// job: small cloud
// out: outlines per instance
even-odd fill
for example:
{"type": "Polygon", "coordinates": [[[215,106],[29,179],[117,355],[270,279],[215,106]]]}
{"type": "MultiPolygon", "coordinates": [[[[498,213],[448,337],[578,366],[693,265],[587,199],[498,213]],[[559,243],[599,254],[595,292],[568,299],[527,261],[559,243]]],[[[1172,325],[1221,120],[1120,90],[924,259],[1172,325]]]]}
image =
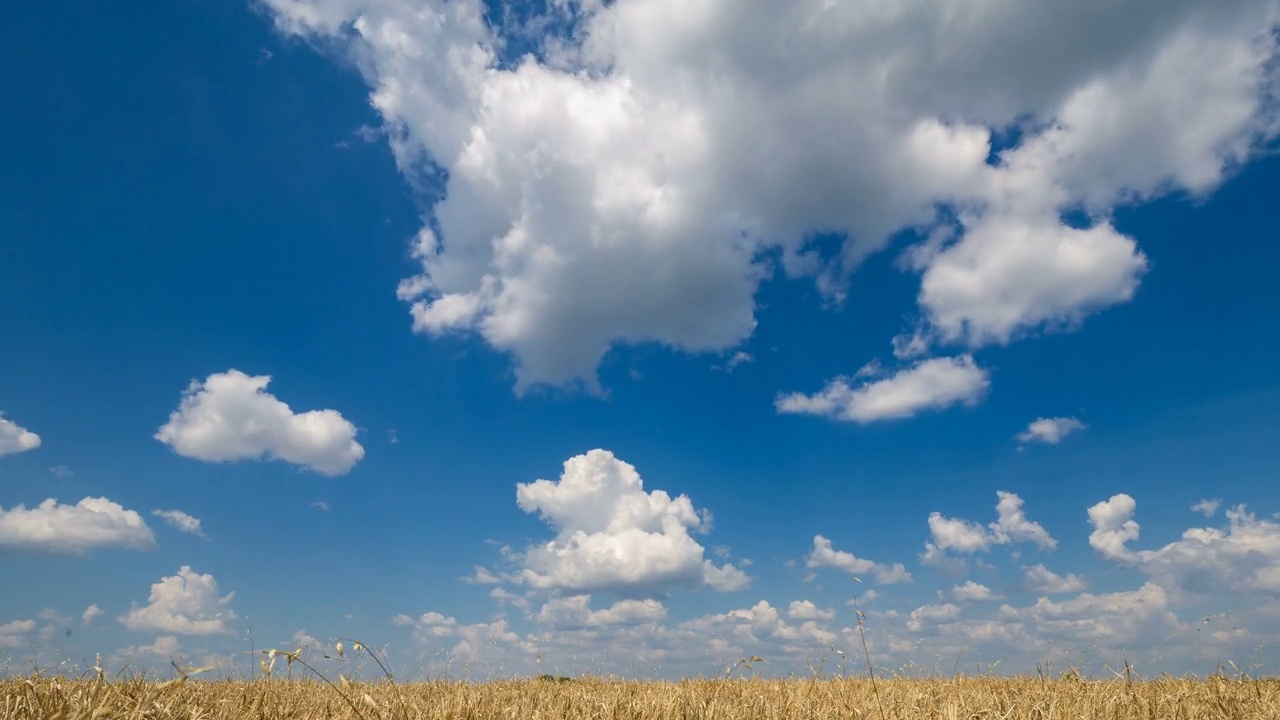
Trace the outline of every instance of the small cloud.
{"type": "MultiPolygon", "coordinates": [[[[964,603],[983,602],[996,600],[1000,598],[986,586],[970,580],[962,584],[953,587],[949,593],[949,597],[954,601],[964,603]]],[[[944,594],[940,592],[940,597],[944,594]]]]}
{"type": "Polygon", "coordinates": [[[1221,499],[1204,499],[1191,506],[1192,511],[1201,513],[1207,517],[1213,517],[1221,506],[1221,499]]]}
{"type": "Polygon", "coordinates": [[[496,585],[502,582],[500,578],[489,570],[481,566],[476,566],[472,574],[462,579],[469,584],[481,584],[496,585]]]}
{"type": "Polygon", "coordinates": [[[0,412],[0,456],[20,453],[36,449],[42,444],[40,436],[3,417],[3,412],[0,412]]]}
{"type": "Polygon", "coordinates": [[[566,460],[559,480],[541,480],[517,485],[516,502],[522,511],[540,516],[555,533],[551,540],[530,546],[520,556],[522,567],[516,581],[534,589],[580,594],[602,591],[629,597],[656,597],[675,587],[705,587],[725,592],[743,589],[751,579],[731,563],[719,566],[704,557],[704,548],[692,536],[709,532],[713,519],[708,511],[697,509],[686,495],[673,496],[662,490],[646,490],[637,469],[606,450],[596,449],[566,460]]]}
{"type": "Polygon", "coordinates": [[[93,623],[95,619],[101,616],[104,612],[95,604],[91,604],[82,613],[81,618],[82,626],[88,627],[93,623]]]}
{"type": "Polygon", "coordinates": [[[887,378],[852,387],[847,378],[835,378],[821,391],[810,396],[802,393],[779,394],[775,401],[776,411],[782,414],[808,414],[865,424],[876,421],[911,417],[922,411],[943,409],[958,404],[973,406],[981,400],[990,384],[987,371],[977,366],[969,354],[952,358],[935,358],[922,361],[887,378]]]}
{"type": "Polygon", "coordinates": [[[913,578],[902,563],[884,564],[858,557],[846,551],[835,550],[830,540],[821,535],[815,535],[813,539],[813,548],[806,557],[806,567],[813,569],[828,567],[841,570],[855,576],[864,575],[871,575],[875,577],[876,582],[886,585],[911,582],[913,578]]]}
{"type": "Polygon", "coordinates": [[[223,373],[212,374],[203,381],[193,381],[184,392],[179,407],[153,436],[182,456],[209,462],[228,462],[246,460],[277,459],[330,476],[346,474],[364,457],[365,450],[355,439],[357,428],[336,410],[328,409],[297,413],[266,390],[272,378],[266,375],[254,376],[233,369],[223,373]]]}
{"type": "Polygon", "coordinates": [[[738,365],[746,363],[752,363],[755,359],[751,354],[744,351],[737,351],[722,365],[713,366],[713,370],[717,370],[727,372],[732,372],[738,365]]]}
{"type": "Polygon", "coordinates": [[[1073,417],[1044,418],[1040,417],[1031,422],[1026,430],[1016,436],[1019,443],[1042,442],[1048,444],[1057,444],[1068,435],[1087,428],[1085,424],[1073,417]]]}
{"type": "Polygon", "coordinates": [[[1024,577],[1019,587],[1023,591],[1048,595],[1049,594],[1075,593],[1085,589],[1085,583],[1075,574],[1069,574],[1064,577],[1049,570],[1041,563],[1034,566],[1023,567],[1024,577]]]}
{"type": "Polygon", "coordinates": [[[152,515],[161,518],[165,523],[181,532],[204,538],[206,536],[203,531],[201,520],[179,510],[158,510],[153,510],[152,515]]]}
{"type": "Polygon", "coordinates": [[[315,501],[310,504],[310,507],[319,511],[325,512],[329,510],[330,506],[327,502],[321,501],[315,501]]]}
{"type": "Polygon", "coordinates": [[[182,566],[176,575],[167,577],[152,585],[148,605],[139,607],[135,604],[127,614],[118,619],[127,629],[191,635],[208,635],[229,632],[229,623],[238,617],[228,606],[235,593],[220,597],[217,583],[212,574],[198,574],[188,566],[182,566]]]}
{"type": "Polygon", "coordinates": [[[791,601],[787,613],[790,618],[798,620],[818,620],[829,621],[835,617],[835,610],[819,608],[810,600],[791,601]]]}
{"type": "Polygon", "coordinates": [[[59,465],[48,468],[49,472],[56,477],[63,479],[72,477],[75,473],[65,465],[59,465]]]}
{"type": "Polygon", "coordinates": [[[388,442],[391,444],[399,444],[399,439],[397,430],[393,429],[388,429],[387,432],[388,442]]]}
{"type": "Polygon", "coordinates": [[[120,547],[141,550],[153,549],[156,545],[153,533],[139,514],[105,498],[86,497],[74,505],[63,505],[51,498],[30,509],[20,505],[7,510],[0,506],[0,548],[8,548],[58,553],[82,554],[91,549],[107,547],[120,547]]]}

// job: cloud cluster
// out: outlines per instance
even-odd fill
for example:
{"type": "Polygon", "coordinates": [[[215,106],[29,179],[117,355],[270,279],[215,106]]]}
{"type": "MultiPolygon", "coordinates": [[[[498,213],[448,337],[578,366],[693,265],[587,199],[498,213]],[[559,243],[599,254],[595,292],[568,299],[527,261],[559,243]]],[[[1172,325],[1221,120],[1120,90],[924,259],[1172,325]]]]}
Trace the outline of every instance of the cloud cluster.
{"type": "Polygon", "coordinates": [[[962,555],[988,551],[994,545],[1005,545],[1019,543],[1032,543],[1044,550],[1056,549],[1057,543],[1041,525],[1027,518],[1023,509],[1023,500],[1016,494],[1004,491],[997,491],[997,519],[986,526],[964,519],[947,517],[938,512],[931,513],[928,519],[931,539],[925,543],[925,552],[920,556],[923,564],[960,569],[959,560],[948,555],[948,551],[962,555]]]}
{"type": "Polygon", "coordinates": [[[340,475],[348,472],[364,455],[364,449],[355,439],[356,427],[335,410],[328,409],[294,413],[289,406],[266,391],[271,376],[250,376],[235,369],[210,375],[202,382],[194,380],[184,393],[179,407],[154,437],[182,456],[213,462],[223,462],[267,458],[283,460],[327,475],[340,475]]]}
{"type": "MultiPolygon", "coordinates": [[[[1132,588],[1089,593],[1081,576],[1055,573],[1041,564],[1022,567],[1017,579],[998,586],[971,578],[937,589],[938,601],[919,605],[897,588],[860,594],[863,624],[873,662],[929,668],[940,658],[957,658],[1018,672],[1030,672],[1039,662],[1075,666],[1083,673],[1102,673],[1107,664],[1128,661],[1148,672],[1212,671],[1210,658],[1239,642],[1266,643],[1280,639],[1280,625],[1269,605],[1232,614],[1229,629],[1219,616],[1204,617],[1205,599],[1234,596],[1274,598],[1280,591],[1273,583],[1280,575],[1280,524],[1257,518],[1239,507],[1229,510],[1225,528],[1190,528],[1179,541],[1155,550],[1134,550],[1110,538],[1099,543],[1141,575],[1132,588]]],[[[502,613],[494,620],[469,625],[437,612],[396,618],[433,657],[485,669],[486,674],[542,672],[680,676],[726,672],[740,659],[758,655],[769,659],[753,670],[781,676],[812,671],[828,659],[838,665],[852,652],[860,652],[862,641],[852,609],[837,610],[804,598],[780,604],[775,597],[686,619],[669,618],[667,606],[655,598],[623,598],[598,607],[587,593],[553,593],[538,607],[495,586],[492,596],[500,608],[517,607],[528,624],[522,630],[502,613]]],[[[985,526],[947,518],[933,538],[959,554],[964,547],[975,553],[1004,543],[1027,542],[1051,548],[1052,538],[1024,515],[1020,498],[1002,492],[996,520],[985,526]]],[[[810,567],[831,567],[864,574],[905,572],[901,565],[881,565],[835,549],[820,535],[807,559],[810,567]]],[[[1089,509],[1093,523],[1123,534],[1134,507],[1119,496],[1089,509]]],[[[475,575],[475,581],[490,584],[503,580],[487,571],[475,575]]],[[[982,571],[1000,579],[999,569],[988,565],[982,571]]],[[[432,672],[450,671],[433,660],[432,672]]]]}
{"type": "Polygon", "coordinates": [[[127,629],[181,635],[210,635],[230,632],[230,624],[238,617],[230,607],[234,592],[220,597],[217,582],[211,574],[200,574],[183,565],[174,576],[165,577],[152,585],[147,605],[139,607],[135,603],[126,615],[119,617],[120,621],[127,629]]]}
{"type": "Polygon", "coordinates": [[[1094,527],[1088,542],[1101,557],[1136,568],[1166,589],[1201,596],[1224,591],[1259,594],[1270,597],[1280,597],[1280,524],[1272,520],[1258,518],[1241,504],[1226,511],[1227,528],[1208,527],[1187,529],[1178,540],[1152,550],[1133,550],[1127,544],[1139,538],[1140,526],[1134,518],[1137,502],[1129,495],[1119,494],[1089,508],[1089,518],[1094,527]]]}
{"type": "Polygon", "coordinates": [[[1274,0],[1124,4],[1081,1],[1064,10],[1029,1],[975,5],[912,0],[891,4],[714,0],[676,12],[670,0],[548,3],[546,17],[525,19],[525,27],[573,27],[572,33],[547,36],[523,60],[503,56],[510,27],[488,25],[480,0],[266,0],[283,31],[336,44],[356,58],[402,171],[416,183],[427,171],[447,171],[444,193],[414,247],[423,269],[399,287],[420,333],[473,332],[516,359],[517,385],[582,383],[595,388],[595,366],[614,343],[657,342],[692,352],[731,350],[754,332],[755,290],[776,271],[810,279],[837,301],[849,273],[900,229],[918,230],[929,239],[911,252],[909,265],[922,275],[919,297],[925,343],[1000,344],[1039,328],[1072,327],[1092,312],[1132,298],[1149,263],[1143,253],[1108,221],[1113,208],[1179,189],[1206,194],[1280,127],[1271,101],[1275,41],[1266,31],[1278,15],[1274,0]],[[813,243],[823,232],[844,238],[837,249],[813,243]]]}
{"type": "Polygon", "coordinates": [[[37,629],[37,622],[33,619],[16,620],[0,624],[0,646],[9,648],[26,645],[31,642],[31,636],[37,629]]]}
{"type": "Polygon", "coordinates": [[[597,610],[590,609],[590,596],[578,595],[551,599],[533,616],[534,622],[552,629],[562,630],[638,624],[665,620],[668,611],[660,601],[650,598],[641,600],[631,599],[620,599],[608,608],[597,610]]]}
{"type": "Polygon", "coordinates": [[[30,509],[20,505],[7,510],[0,506],[0,548],[74,554],[82,554],[94,548],[117,547],[148,551],[156,546],[154,535],[140,514],[106,498],[86,497],[74,505],[63,505],[51,498],[30,509]]]}
{"type": "Polygon", "coordinates": [[[42,445],[40,436],[3,417],[3,412],[0,412],[0,456],[19,453],[35,449],[42,445]]]}
{"type": "Polygon", "coordinates": [[[709,531],[710,514],[696,509],[686,495],[673,498],[662,490],[646,491],[637,470],[605,450],[596,450],[568,459],[558,481],[541,480],[517,485],[517,503],[524,512],[537,514],[555,530],[555,538],[525,550],[522,569],[516,580],[533,588],[581,594],[602,591],[637,597],[659,595],[672,588],[703,586],[726,591],[744,588],[750,579],[732,564],[718,566],[704,556],[704,549],[690,533],[709,531]]]}

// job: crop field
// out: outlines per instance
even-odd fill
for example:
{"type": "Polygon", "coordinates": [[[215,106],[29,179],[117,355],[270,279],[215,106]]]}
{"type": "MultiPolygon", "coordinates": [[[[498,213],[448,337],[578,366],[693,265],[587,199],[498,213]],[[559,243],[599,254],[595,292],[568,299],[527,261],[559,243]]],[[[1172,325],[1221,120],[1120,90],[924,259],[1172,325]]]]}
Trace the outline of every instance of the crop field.
{"type": "Polygon", "coordinates": [[[866,679],[708,679],[671,682],[600,679],[529,679],[475,683],[435,681],[402,684],[272,680],[109,681],[47,677],[0,679],[0,715],[9,720],[125,718],[171,718],[211,720],[358,718],[373,720],[411,719],[608,720],[628,719],[817,720],[842,718],[961,720],[1029,718],[1037,720],[1114,718],[1144,720],[1184,718],[1194,720],[1280,718],[1280,681],[1214,676],[1207,679],[1166,678],[1140,681],[1019,678],[886,679],[873,684],[866,679]]]}

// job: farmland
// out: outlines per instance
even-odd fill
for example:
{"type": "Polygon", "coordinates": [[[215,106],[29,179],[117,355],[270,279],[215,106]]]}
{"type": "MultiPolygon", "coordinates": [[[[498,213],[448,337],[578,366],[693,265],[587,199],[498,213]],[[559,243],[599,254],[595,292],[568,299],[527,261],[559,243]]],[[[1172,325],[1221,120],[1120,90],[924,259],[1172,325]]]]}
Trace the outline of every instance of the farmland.
{"type": "Polygon", "coordinates": [[[703,679],[670,682],[605,679],[520,679],[476,683],[432,681],[394,685],[388,682],[327,684],[317,680],[201,680],[156,682],[139,678],[114,681],[49,677],[0,679],[0,715],[11,720],[115,718],[174,718],[212,720],[331,718],[454,720],[471,719],[660,720],[690,718],[804,720],[863,718],[925,719],[1032,718],[1039,720],[1098,718],[1139,719],[1187,718],[1196,720],[1280,718],[1280,681],[1216,676],[1205,679],[1185,678],[1082,680],[1070,676],[1056,679],[972,677],[917,679],[884,679],[874,685],[866,679],[703,679]]]}

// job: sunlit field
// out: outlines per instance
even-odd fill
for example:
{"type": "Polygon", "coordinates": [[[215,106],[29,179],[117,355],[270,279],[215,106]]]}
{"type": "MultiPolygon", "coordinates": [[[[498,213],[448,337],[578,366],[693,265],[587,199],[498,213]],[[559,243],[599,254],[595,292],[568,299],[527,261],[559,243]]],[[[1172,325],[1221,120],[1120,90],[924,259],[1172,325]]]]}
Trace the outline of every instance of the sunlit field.
{"type": "Polygon", "coordinates": [[[1041,720],[1060,718],[1189,718],[1194,720],[1280,718],[1280,681],[1215,676],[1207,679],[1166,678],[1133,682],[1123,678],[1091,682],[1070,678],[1017,678],[883,679],[873,685],[868,679],[708,679],[671,682],[594,679],[531,679],[485,682],[347,683],[331,686],[319,680],[170,681],[22,678],[0,681],[2,716],[16,720],[59,718],[193,718],[239,720],[247,718],[458,718],[563,719],[770,718],[784,719],[863,718],[1033,718],[1041,720]]]}

